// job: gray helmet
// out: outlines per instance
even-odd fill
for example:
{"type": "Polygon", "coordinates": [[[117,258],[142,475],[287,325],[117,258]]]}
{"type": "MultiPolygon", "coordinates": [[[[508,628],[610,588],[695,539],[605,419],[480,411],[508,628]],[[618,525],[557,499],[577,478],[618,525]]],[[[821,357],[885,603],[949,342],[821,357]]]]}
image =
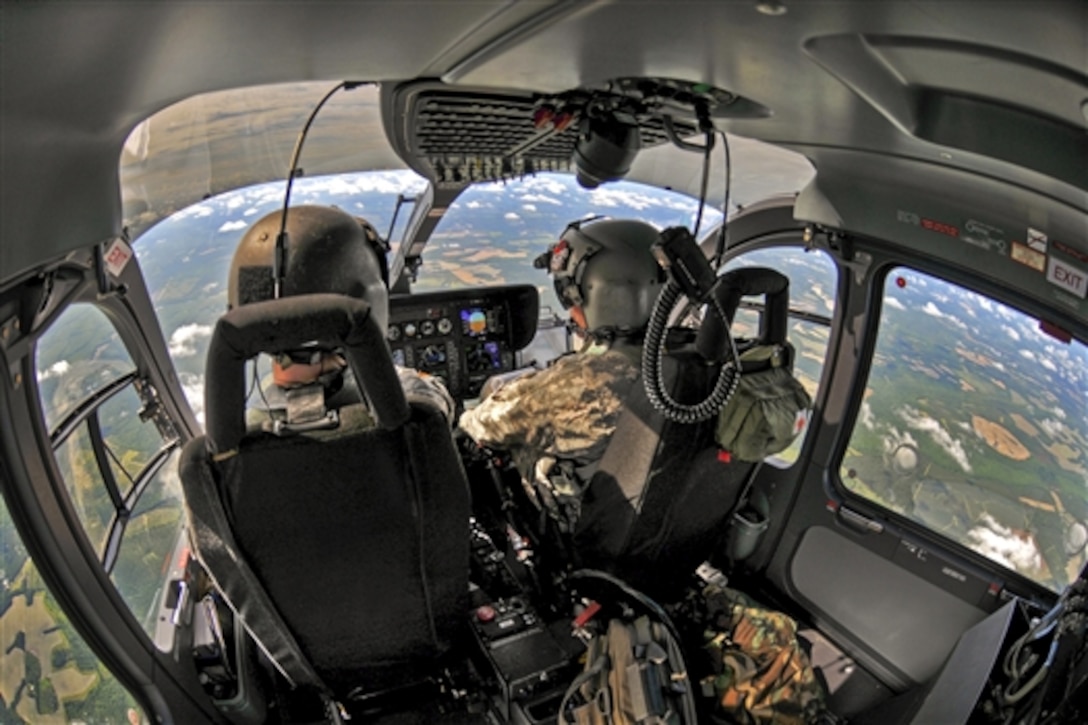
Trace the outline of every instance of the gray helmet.
{"type": "Polygon", "coordinates": [[[565,308],[581,307],[586,323],[586,331],[597,336],[627,336],[641,332],[647,325],[655,302],[666,281],[666,276],[649,249],[659,238],[659,232],[651,225],[642,221],[605,219],[570,224],[553,247],[538,262],[538,266],[546,266],[553,276],[557,295],[565,308]]]}
{"type": "MultiPolygon", "coordinates": [[[[384,330],[388,320],[387,270],[384,243],[367,221],[333,207],[301,205],[289,208],[287,219],[288,244],[281,293],[283,297],[320,292],[337,293],[364,299],[370,303],[375,318],[384,330]]],[[[230,308],[273,298],[273,259],[283,211],[278,210],[260,219],[246,231],[233,257],[228,283],[228,304],[230,308]]]]}

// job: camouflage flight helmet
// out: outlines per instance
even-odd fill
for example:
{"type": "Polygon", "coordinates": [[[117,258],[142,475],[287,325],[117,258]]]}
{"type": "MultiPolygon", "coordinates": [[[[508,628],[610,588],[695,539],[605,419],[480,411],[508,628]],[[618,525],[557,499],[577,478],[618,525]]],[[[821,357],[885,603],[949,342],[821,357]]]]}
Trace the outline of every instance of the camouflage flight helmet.
{"type": "MultiPolygon", "coordinates": [[[[286,229],[288,241],[281,293],[283,297],[321,292],[342,294],[366,300],[371,306],[373,314],[383,329],[387,326],[388,316],[387,265],[385,245],[370,223],[334,207],[301,204],[288,209],[286,229]]],[[[228,283],[228,308],[273,299],[273,260],[283,212],[278,210],[260,219],[246,231],[233,257],[228,283]]]]}
{"type": "Polygon", "coordinates": [[[570,223],[554,246],[537,260],[536,265],[547,269],[553,277],[557,295],[577,327],[596,337],[630,336],[642,332],[648,323],[654,303],[666,281],[665,274],[650,252],[650,247],[659,239],[659,232],[650,224],[635,220],[601,219],[570,223]]]}

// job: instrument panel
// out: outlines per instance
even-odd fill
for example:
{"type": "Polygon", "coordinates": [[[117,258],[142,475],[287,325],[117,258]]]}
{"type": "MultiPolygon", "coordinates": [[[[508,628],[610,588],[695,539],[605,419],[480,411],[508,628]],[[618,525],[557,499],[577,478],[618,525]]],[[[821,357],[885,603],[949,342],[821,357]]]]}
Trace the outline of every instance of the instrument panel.
{"type": "Polygon", "coordinates": [[[410,367],[441,378],[457,402],[477,397],[483,384],[490,376],[516,369],[516,353],[532,341],[539,312],[539,297],[535,287],[528,285],[512,285],[492,288],[393,295],[390,299],[390,317],[387,338],[395,364],[410,367]]]}

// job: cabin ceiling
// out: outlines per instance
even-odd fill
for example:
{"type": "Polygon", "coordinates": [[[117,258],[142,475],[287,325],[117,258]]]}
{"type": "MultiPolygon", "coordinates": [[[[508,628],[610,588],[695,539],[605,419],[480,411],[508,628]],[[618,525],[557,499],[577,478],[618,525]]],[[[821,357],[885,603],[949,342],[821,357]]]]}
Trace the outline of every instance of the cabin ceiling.
{"type": "MultiPolygon", "coordinates": [[[[124,140],[136,124],[162,108],[196,94],[237,87],[296,81],[354,79],[391,82],[430,77],[459,87],[550,94],[637,75],[707,82],[769,109],[767,117],[715,117],[718,129],[804,151],[816,166],[841,171],[842,148],[908,169],[939,164],[1030,190],[1057,215],[1088,210],[1088,147],[1084,131],[1088,84],[1088,6],[1080,2],[834,2],[785,0],[785,15],[764,15],[753,0],[706,2],[651,0],[580,2],[531,0],[316,2],[48,2],[0,5],[0,98],[3,188],[0,212],[0,279],[9,279],[62,252],[118,234],[122,220],[117,163],[124,140]]],[[[662,184],[661,172],[680,173],[669,185],[692,192],[694,153],[679,162],[636,165],[631,178],[662,184]]],[[[1081,229],[1073,244],[1086,245],[1081,229]]]]}

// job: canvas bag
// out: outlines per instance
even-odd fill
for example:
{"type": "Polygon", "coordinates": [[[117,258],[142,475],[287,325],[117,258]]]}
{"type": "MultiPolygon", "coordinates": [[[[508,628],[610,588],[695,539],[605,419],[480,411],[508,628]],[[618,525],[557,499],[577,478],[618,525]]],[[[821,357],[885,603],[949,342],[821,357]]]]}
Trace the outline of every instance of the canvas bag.
{"type": "Polygon", "coordinates": [[[798,639],[796,622],[784,613],[761,607],[739,592],[720,585],[707,585],[702,595],[707,617],[704,635],[704,654],[708,656],[712,672],[700,680],[702,695],[713,699],[712,718],[716,722],[744,725],[807,725],[827,717],[824,689],[798,639]]]}
{"type": "Polygon", "coordinates": [[[690,718],[685,719],[683,697],[692,703],[687,712],[694,712],[691,687],[679,647],[665,627],[645,615],[631,621],[618,617],[610,620],[605,631],[594,636],[589,641],[585,657],[585,668],[569,687],[560,710],[560,725],[696,725],[690,718]],[[566,707],[577,692],[578,702],[572,707],[566,707]]]}
{"type": "Polygon", "coordinates": [[[741,354],[742,372],[737,389],[718,416],[715,439],[721,448],[731,453],[734,458],[745,461],[760,461],[787,448],[805,426],[812,403],[811,397],[792,373],[793,348],[787,343],[754,346],[741,354]]]}

